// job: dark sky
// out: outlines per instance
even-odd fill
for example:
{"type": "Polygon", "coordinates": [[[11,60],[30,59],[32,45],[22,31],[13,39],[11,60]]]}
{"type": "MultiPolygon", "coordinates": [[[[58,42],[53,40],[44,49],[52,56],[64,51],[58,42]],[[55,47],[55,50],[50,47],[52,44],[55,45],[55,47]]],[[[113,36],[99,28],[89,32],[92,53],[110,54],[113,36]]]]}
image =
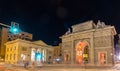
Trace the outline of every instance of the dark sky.
{"type": "Polygon", "coordinates": [[[120,33],[120,25],[119,27],[120,19],[120,4],[119,0],[4,0],[0,0],[0,22],[3,23],[10,25],[10,21],[14,21],[20,24],[20,27],[22,31],[28,32],[33,34],[33,39],[36,40],[42,40],[48,44],[51,45],[60,42],[60,41],[59,37],[65,33],[70,26],[78,23],[83,22],[90,20],[94,20],[95,21],[100,20],[106,23],[107,24],[114,25],[117,31],[117,33],[120,33]]]}

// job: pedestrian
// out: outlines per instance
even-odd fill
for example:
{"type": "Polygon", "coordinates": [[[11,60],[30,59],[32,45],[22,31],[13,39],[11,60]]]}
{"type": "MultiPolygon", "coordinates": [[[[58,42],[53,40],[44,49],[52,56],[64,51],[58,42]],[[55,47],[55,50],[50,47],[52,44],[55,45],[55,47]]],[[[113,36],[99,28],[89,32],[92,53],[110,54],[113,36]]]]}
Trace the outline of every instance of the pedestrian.
{"type": "Polygon", "coordinates": [[[24,64],[24,68],[26,68],[26,61],[24,64]]]}
{"type": "Polygon", "coordinates": [[[24,64],[24,68],[27,68],[28,63],[26,61],[24,64]]]}
{"type": "Polygon", "coordinates": [[[26,66],[27,64],[27,68],[29,66],[29,62],[27,60],[26,66]]]}

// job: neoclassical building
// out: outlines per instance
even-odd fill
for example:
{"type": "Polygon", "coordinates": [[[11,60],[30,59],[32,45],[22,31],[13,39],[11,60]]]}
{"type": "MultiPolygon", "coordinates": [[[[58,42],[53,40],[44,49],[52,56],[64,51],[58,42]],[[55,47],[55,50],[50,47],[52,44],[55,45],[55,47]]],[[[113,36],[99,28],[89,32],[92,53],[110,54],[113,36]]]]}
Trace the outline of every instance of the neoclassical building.
{"type": "Polygon", "coordinates": [[[6,46],[5,63],[6,61],[6,63],[15,64],[22,63],[23,62],[24,64],[25,61],[34,62],[42,62],[40,61],[44,62],[47,62],[49,60],[49,56],[51,56],[54,54],[50,53],[54,50],[50,47],[52,46],[49,46],[42,41],[32,41],[34,42],[31,41],[19,39],[15,39],[17,40],[10,41],[5,44],[6,46]]]}
{"type": "Polygon", "coordinates": [[[68,32],[59,38],[63,39],[62,40],[62,55],[63,63],[67,64],[71,64],[88,65],[113,65],[114,63],[114,35],[116,35],[116,31],[114,27],[115,26],[106,25],[102,22],[98,21],[98,23],[96,24],[92,21],[89,21],[85,22],[78,24],[72,26],[72,30],[68,30],[68,32]]]}

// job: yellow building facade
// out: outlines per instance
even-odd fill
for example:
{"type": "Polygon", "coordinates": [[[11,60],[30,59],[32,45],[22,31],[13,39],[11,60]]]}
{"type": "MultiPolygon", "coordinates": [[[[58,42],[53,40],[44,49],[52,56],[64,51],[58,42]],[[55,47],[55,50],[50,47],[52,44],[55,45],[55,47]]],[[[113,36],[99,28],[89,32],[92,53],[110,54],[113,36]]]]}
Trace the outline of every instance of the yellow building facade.
{"type": "Polygon", "coordinates": [[[6,51],[5,53],[6,49],[6,48],[4,44],[9,41],[11,41],[19,38],[20,39],[28,40],[32,40],[33,35],[29,33],[25,32],[21,32],[18,34],[13,34],[9,32],[9,28],[5,28],[3,26],[0,30],[0,56],[3,60],[5,56],[6,51]]]}
{"type": "Polygon", "coordinates": [[[16,40],[10,41],[5,44],[6,46],[5,63],[6,61],[6,63],[15,64],[22,63],[23,62],[24,63],[26,61],[33,62],[34,61],[38,61],[47,62],[48,60],[49,55],[48,54],[49,50],[51,49],[50,46],[43,44],[45,43],[41,41],[33,42],[25,40],[17,39],[16,40]]]}

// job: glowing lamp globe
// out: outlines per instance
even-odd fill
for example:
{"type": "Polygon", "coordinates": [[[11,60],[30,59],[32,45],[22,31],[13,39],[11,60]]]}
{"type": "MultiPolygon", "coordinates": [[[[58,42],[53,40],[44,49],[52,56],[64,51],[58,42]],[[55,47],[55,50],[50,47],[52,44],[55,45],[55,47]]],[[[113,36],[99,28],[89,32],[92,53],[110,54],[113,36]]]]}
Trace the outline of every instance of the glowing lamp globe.
{"type": "Polygon", "coordinates": [[[17,28],[12,27],[11,29],[10,27],[10,32],[14,34],[18,34],[19,33],[19,29],[17,28]]]}
{"type": "Polygon", "coordinates": [[[14,27],[13,32],[17,32],[19,30],[15,28],[14,27]]]}

